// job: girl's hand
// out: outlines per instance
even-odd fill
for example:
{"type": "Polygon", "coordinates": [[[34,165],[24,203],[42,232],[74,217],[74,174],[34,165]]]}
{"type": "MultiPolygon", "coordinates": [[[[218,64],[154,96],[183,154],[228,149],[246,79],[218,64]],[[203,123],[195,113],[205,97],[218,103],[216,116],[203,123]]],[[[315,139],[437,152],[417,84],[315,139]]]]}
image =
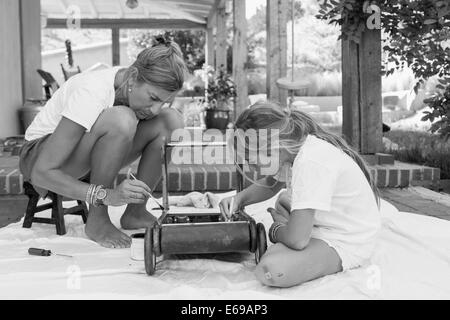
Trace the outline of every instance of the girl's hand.
{"type": "Polygon", "coordinates": [[[121,184],[114,189],[107,189],[107,196],[104,201],[105,205],[114,206],[119,206],[130,203],[137,204],[142,204],[146,202],[150,196],[151,190],[144,182],[137,180],[125,179],[121,184]]]}
{"type": "Polygon", "coordinates": [[[274,221],[274,222],[278,222],[282,223],[287,224],[289,219],[289,216],[286,216],[277,211],[276,209],[272,208],[268,208],[267,210],[271,215],[274,221]]]}
{"type": "Polygon", "coordinates": [[[239,194],[236,195],[231,197],[223,198],[219,204],[219,207],[224,218],[226,220],[230,219],[232,215],[242,207],[243,207],[242,201],[239,195],[239,194]]]}

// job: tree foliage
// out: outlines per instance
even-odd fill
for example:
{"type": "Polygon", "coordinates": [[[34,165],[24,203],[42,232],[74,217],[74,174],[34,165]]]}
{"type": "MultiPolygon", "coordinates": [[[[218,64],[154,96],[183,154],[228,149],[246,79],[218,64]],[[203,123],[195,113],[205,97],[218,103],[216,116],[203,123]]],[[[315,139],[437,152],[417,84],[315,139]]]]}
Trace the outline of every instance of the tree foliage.
{"type": "Polygon", "coordinates": [[[417,82],[414,88],[416,92],[425,81],[432,77],[437,77],[439,82],[435,92],[423,102],[433,110],[427,113],[422,120],[432,122],[431,131],[439,133],[443,137],[450,139],[450,1],[440,0],[379,0],[375,1],[343,0],[339,1],[331,0],[322,0],[318,18],[329,21],[329,23],[340,25],[342,29],[342,38],[358,42],[363,32],[367,30],[367,21],[374,12],[366,9],[371,5],[377,6],[381,11],[381,26],[388,39],[383,45],[385,56],[385,62],[383,66],[383,73],[388,75],[407,66],[413,71],[417,82]]]}
{"type": "MultiPolygon", "coordinates": [[[[192,72],[197,69],[201,69],[205,61],[205,44],[206,40],[204,31],[186,30],[167,31],[159,30],[137,30],[132,33],[131,37],[132,43],[134,47],[133,51],[139,51],[152,45],[154,37],[158,35],[162,35],[167,39],[169,39],[175,42],[179,45],[182,52],[188,68],[190,72],[192,72]]],[[[137,53],[132,52],[132,55],[137,53]]]]}

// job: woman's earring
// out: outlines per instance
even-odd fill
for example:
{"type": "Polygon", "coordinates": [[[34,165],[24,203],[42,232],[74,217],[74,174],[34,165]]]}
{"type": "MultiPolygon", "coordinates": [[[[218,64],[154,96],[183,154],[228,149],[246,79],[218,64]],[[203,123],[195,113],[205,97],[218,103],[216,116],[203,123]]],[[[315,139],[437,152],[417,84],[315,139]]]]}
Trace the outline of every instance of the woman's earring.
{"type": "Polygon", "coordinates": [[[132,88],[130,86],[128,89],[129,93],[133,92],[132,91],[132,88]]]}

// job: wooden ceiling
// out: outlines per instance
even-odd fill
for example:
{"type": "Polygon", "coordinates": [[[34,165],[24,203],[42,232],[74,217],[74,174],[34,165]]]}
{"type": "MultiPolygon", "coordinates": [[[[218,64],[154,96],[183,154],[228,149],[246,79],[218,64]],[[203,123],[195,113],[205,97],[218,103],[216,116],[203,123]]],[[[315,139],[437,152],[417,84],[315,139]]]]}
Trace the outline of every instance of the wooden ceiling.
{"type": "Polygon", "coordinates": [[[126,4],[127,0],[41,0],[41,14],[46,17],[48,21],[47,28],[61,28],[65,27],[67,19],[70,15],[78,17],[83,28],[105,28],[114,26],[124,28],[157,28],[155,27],[166,28],[170,27],[177,28],[205,28],[208,20],[217,9],[217,8],[224,5],[224,0],[138,0],[138,6],[133,9],[129,8],[126,4]]]}

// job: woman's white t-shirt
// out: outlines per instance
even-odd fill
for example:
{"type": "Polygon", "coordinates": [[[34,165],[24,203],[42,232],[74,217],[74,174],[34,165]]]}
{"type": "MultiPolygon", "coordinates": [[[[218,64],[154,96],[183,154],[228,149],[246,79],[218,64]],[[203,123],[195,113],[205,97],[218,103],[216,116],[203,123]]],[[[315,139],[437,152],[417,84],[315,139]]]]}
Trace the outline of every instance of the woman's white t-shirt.
{"type": "Polygon", "coordinates": [[[305,141],[294,161],[292,168],[291,186],[292,192],[291,211],[302,209],[315,209],[314,224],[311,237],[324,240],[334,247],[341,248],[362,257],[368,254],[367,245],[373,244],[380,226],[380,213],[372,190],[363,172],[353,159],[342,151],[331,144],[310,134],[305,141]]]}
{"type": "Polygon", "coordinates": [[[54,132],[62,117],[65,117],[84,127],[89,132],[99,116],[104,109],[112,107],[114,103],[115,95],[114,83],[117,71],[123,67],[114,67],[103,70],[86,72],[78,74],[72,77],[61,86],[54,94],[27,129],[25,135],[25,140],[30,141],[44,136],[54,132]]]}

